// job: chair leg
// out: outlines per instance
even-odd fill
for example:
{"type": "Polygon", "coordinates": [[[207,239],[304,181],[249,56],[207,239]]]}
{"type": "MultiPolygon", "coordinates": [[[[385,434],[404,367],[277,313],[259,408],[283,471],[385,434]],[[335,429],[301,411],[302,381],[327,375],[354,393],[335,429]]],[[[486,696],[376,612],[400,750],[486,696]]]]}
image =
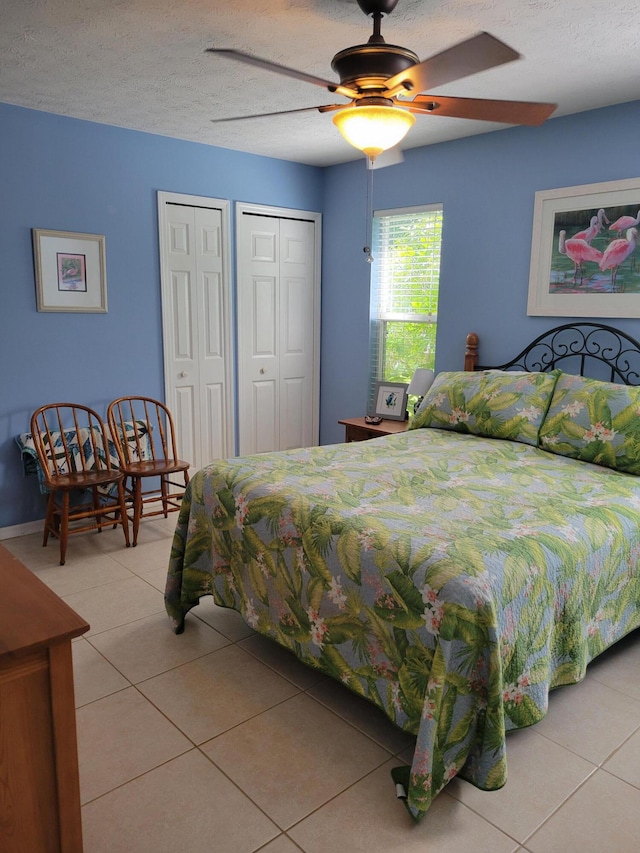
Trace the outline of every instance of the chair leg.
{"type": "Polygon", "coordinates": [[[98,532],[101,533],[103,528],[99,525],[102,519],[102,514],[100,511],[100,500],[97,488],[95,485],[92,489],[93,508],[95,513],[94,518],[98,532]]]}
{"type": "Polygon", "coordinates": [[[60,565],[65,565],[67,543],[68,539],[69,511],[70,495],[68,491],[63,492],[63,500],[61,514],[61,519],[59,531],[60,549],[60,565]]]}
{"type": "Polygon", "coordinates": [[[165,518],[169,517],[168,516],[168,487],[167,480],[165,476],[161,476],[161,489],[162,499],[163,513],[165,518]]]}
{"type": "Polygon", "coordinates": [[[126,547],[130,547],[130,543],[127,512],[126,507],[124,483],[120,482],[118,486],[119,509],[121,521],[123,527],[126,545],[126,547]]]}
{"type": "Polygon", "coordinates": [[[47,545],[49,534],[53,528],[53,519],[55,511],[55,493],[50,491],[48,496],[43,538],[43,548],[47,545]]]}
{"type": "Polygon", "coordinates": [[[132,484],[134,509],[133,526],[133,540],[132,544],[135,548],[137,541],[139,525],[142,513],[142,479],[139,477],[134,477],[132,484]]]}

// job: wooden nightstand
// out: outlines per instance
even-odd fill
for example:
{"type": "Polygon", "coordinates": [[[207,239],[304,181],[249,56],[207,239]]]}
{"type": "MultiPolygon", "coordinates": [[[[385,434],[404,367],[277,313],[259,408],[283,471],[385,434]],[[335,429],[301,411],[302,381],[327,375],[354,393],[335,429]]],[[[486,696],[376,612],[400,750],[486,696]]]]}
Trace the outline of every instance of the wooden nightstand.
{"type": "Polygon", "coordinates": [[[363,417],[339,420],[339,423],[345,426],[345,441],[349,442],[366,440],[385,435],[400,433],[404,432],[408,426],[408,421],[384,420],[379,425],[367,424],[363,417]]]}

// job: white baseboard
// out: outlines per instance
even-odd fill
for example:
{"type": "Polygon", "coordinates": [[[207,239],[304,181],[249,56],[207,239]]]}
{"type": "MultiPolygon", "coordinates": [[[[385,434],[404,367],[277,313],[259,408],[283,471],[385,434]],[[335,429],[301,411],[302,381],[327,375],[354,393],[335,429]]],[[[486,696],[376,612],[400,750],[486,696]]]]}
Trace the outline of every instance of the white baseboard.
{"type": "Polygon", "coordinates": [[[4,527],[0,527],[0,541],[38,532],[42,532],[44,525],[44,519],[33,521],[22,524],[4,527]]]}

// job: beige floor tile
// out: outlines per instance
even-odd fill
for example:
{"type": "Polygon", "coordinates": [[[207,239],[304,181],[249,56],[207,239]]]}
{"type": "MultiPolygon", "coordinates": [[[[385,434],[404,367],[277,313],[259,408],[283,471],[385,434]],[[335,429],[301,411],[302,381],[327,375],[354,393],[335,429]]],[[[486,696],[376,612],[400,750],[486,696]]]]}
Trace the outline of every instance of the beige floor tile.
{"type": "Polygon", "coordinates": [[[141,572],[138,576],[157,589],[164,594],[166,586],[167,572],[166,567],[159,567],[149,572],[141,572]]]}
{"type": "Polygon", "coordinates": [[[234,782],[283,829],[291,826],[376,767],[387,760],[388,753],[307,695],[300,694],[218,737],[201,747],[234,782]]]}
{"type": "Polygon", "coordinates": [[[598,770],[525,844],[526,849],[534,853],[635,853],[640,847],[640,791],[602,770],[598,770]]]}
{"type": "Polygon", "coordinates": [[[26,565],[32,569],[44,565],[57,565],[59,562],[59,550],[57,546],[57,542],[49,542],[53,547],[42,547],[43,533],[39,532],[18,537],[2,540],[2,545],[19,559],[26,565]]]}
{"type": "Polygon", "coordinates": [[[63,567],[58,564],[44,568],[33,570],[35,574],[60,597],[96,587],[115,581],[131,578],[135,576],[122,565],[107,554],[96,552],[92,556],[79,558],[67,561],[63,567]]]}
{"type": "Polygon", "coordinates": [[[206,596],[201,599],[199,604],[190,611],[185,622],[185,631],[189,630],[189,623],[193,615],[206,622],[235,643],[256,633],[246,624],[238,612],[229,608],[219,607],[213,601],[212,596],[206,596]]]}
{"type": "Polygon", "coordinates": [[[81,801],[85,803],[140,775],[190,749],[192,745],[159,711],[134,688],[124,690],[83,707],[77,710],[78,743],[81,801]]]}
{"type": "Polygon", "coordinates": [[[298,692],[295,687],[249,654],[235,646],[228,646],[141,683],[138,688],[197,745],[289,698],[298,692]]]}
{"type": "Polygon", "coordinates": [[[326,676],[299,661],[294,654],[268,638],[257,634],[238,642],[239,646],[275,670],[281,675],[293,683],[301,690],[306,690],[317,684],[326,680],[326,676]]]}
{"type": "Polygon", "coordinates": [[[128,623],[152,614],[164,611],[164,599],[162,594],[140,578],[133,576],[122,580],[110,582],[94,588],[64,596],[65,601],[91,625],[85,637],[128,623]]]}
{"type": "MultiPolygon", "coordinates": [[[[96,551],[99,550],[105,553],[113,553],[126,550],[126,545],[122,528],[118,527],[110,527],[102,530],[101,534],[95,535],[93,532],[85,535],[80,535],[72,541],[82,543],[85,547],[90,548],[96,551]]],[[[131,525],[129,525],[129,532],[131,537],[131,525]]]]}
{"type": "Polygon", "coordinates": [[[17,555],[26,551],[35,550],[42,545],[42,530],[39,528],[38,530],[27,534],[2,539],[2,545],[13,554],[17,555]]]}
{"type": "Polygon", "coordinates": [[[300,853],[301,848],[292,841],[287,836],[283,834],[260,849],[258,853],[300,853]]]}
{"type": "Polygon", "coordinates": [[[624,743],[604,765],[604,769],[616,776],[640,789],[640,731],[636,731],[629,740],[624,743]]]}
{"type": "MultiPolygon", "coordinates": [[[[143,519],[140,524],[140,531],[143,524],[150,529],[148,539],[157,538],[166,538],[170,542],[172,541],[178,524],[179,511],[170,512],[166,519],[161,516],[143,519]]],[[[148,541],[146,537],[144,541],[148,541]]]]}
{"type": "Polygon", "coordinates": [[[552,814],[588,776],[596,770],[595,766],[559,745],[537,734],[533,728],[508,734],[507,740],[508,782],[501,790],[488,792],[479,790],[469,783],[456,778],[446,788],[447,793],[458,799],[485,819],[516,839],[522,842],[552,814]],[[553,773],[548,772],[550,767],[554,768],[553,773]]]}
{"type": "Polygon", "coordinates": [[[309,694],[366,734],[394,755],[410,748],[412,754],[415,747],[415,737],[401,730],[390,721],[383,712],[367,700],[358,696],[336,681],[325,679],[322,684],[309,690],[309,694]]]}
{"type": "MultiPolygon", "coordinates": [[[[71,535],[68,542],[66,558],[66,565],[81,565],[82,560],[98,555],[126,549],[123,530],[119,527],[114,530],[106,529],[99,533],[95,531],[81,534],[71,535]]],[[[58,540],[50,536],[46,547],[42,546],[43,532],[6,540],[2,543],[23,562],[33,570],[43,568],[59,566],[60,549],[58,540]]]]}
{"type": "Polygon", "coordinates": [[[606,685],[640,700],[640,680],[637,675],[640,670],[640,631],[633,632],[591,663],[588,668],[588,678],[592,678],[606,685]]]}
{"type": "Polygon", "coordinates": [[[138,575],[146,573],[158,568],[164,568],[165,574],[168,568],[171,548],[171,539],[165,536],[145,543],[139,539],[137,546],[122,550],[113,554],[114,558],[131,571],[138,575]]]}
{"type": "Polygon", "coordinates": [[[73,667],[75,694],[75,703],[77,708],[130,686],[126,678],[119,672],[88,642],[82,638],[72,643],[73,667]]]}
{"type": "Polygon", "coordinates": [[[209,626],[197,620],[190,631],[177,636],[173,631],[167,613],[161,612],[90,637],[90,643],[125,676],[134,684],[164,672],[229,644],[228,640],[209,626]]]}
{"type": "Polygon", "coordinates": [[[288,835],[307,853],[327,853],[331,851],[344,851],[350,853],[462,853],[469,850],[475,853],[514,853],[520,846],[458,801],[443,792],[436,799],[420,822],[415,823],[401,802],[395,798],[390,771],[396,763],[392,760],[382,766],[288,831],[288,835]]]}
{"type": "Polygon", "coordinates": [[[536,725],[536,732],[571,750],[594,764],[600,764],[631,735],[640,724],[640,701],[611,689],[593,678],[587,678],[582,683],[559,688],[551,693],[547,716],[536,725]]]}
{"type": "Polygon", "coordinates": [[[279,833],[277,827],[261,812],[206,758],[198,750],[192,750],[83,807],[84,853],[227,853],[252,853],[279,833]]]}
{"type": "Polygon", "coordinates": [[[142,519],[139,526],[138,543],[141,544],[168,538],[171,542],[178,520],[178,512],[171,512],[166,519],[162,516],[147,517],[142,519]]]}

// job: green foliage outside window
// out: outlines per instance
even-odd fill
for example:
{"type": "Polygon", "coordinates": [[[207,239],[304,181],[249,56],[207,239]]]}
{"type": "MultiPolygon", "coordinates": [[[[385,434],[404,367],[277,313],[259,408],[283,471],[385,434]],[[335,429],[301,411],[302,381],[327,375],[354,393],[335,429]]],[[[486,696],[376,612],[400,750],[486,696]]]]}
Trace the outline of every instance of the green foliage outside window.
{"type": "Polygon", "coordinates": [[[397,322],[385,322],[384,327],[384,370],[383,379],[394,382],[409,382],[416,367],[423,367],[434,368],[435,358],[435,352],[436,324],[397,322]]]}

